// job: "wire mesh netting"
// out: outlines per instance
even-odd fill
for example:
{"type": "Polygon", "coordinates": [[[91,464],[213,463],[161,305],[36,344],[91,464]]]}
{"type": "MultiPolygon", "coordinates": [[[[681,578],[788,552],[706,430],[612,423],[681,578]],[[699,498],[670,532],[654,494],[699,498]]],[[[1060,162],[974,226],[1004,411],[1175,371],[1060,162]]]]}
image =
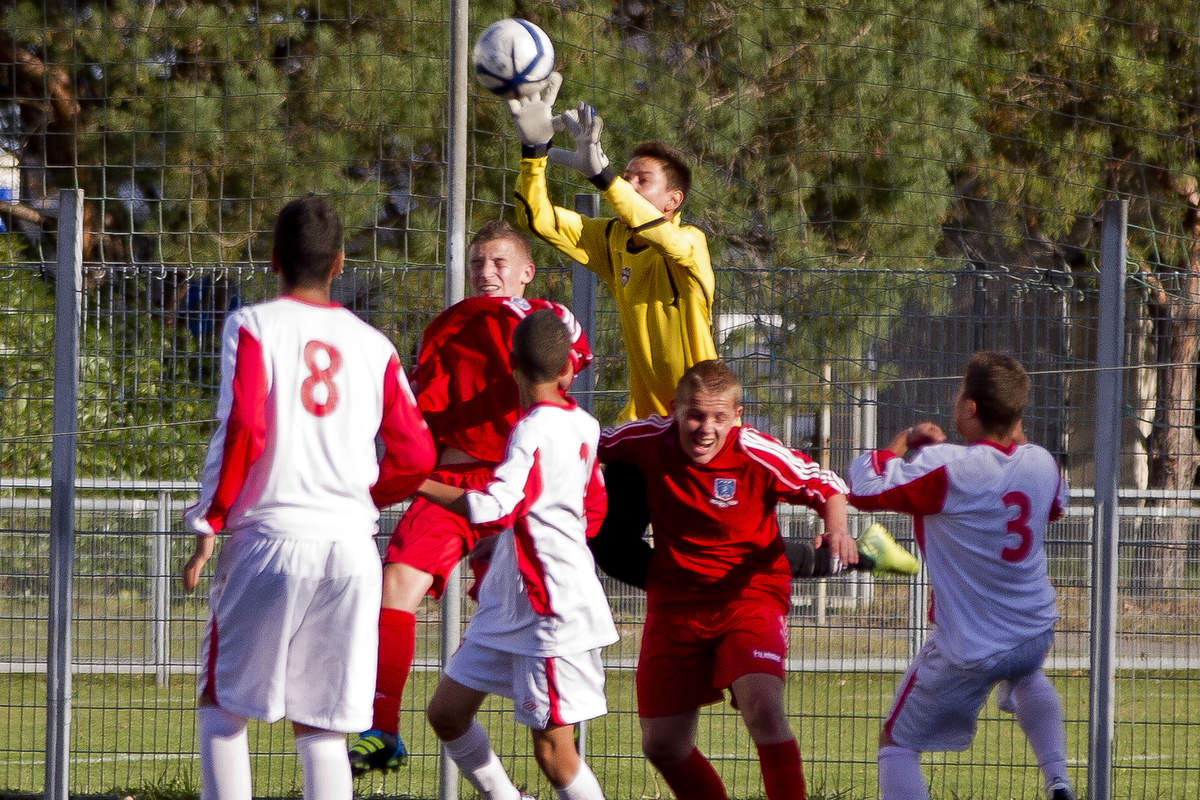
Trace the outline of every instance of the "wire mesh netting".
{"type": "MultiPolygon", "coordinates": [[[[1012,351],[1034,376],[1025,433],[1057,456],[1075,493],[1068,516],[1051,529],[1048,551],[1062,618],[1048,668],[1065,706],[1072,778],[1087,783],[1097,361],[1100,203],[1114,196],[1128,201],[1114,797],[1189,798],[1200,781],[1200,536],[1197,532],[1195,374],[1200,336],[1200,162],[1196,157],[1200,21],[1190,0],[1034,2],[650,3],[620,2],[472,2],[469,35],[517,11],[549,32],[565,79],[558,106],[590,101],[605,118],[603,145],[617,168],[636,142],[658,138],[684,151],[694,175],[682,216],[706,232],[717,276],[714,322],[718,350],[745,382],[745,420],[843,471],[853,456],[922,418],[949,429],[957,377],[974,350],[1012,351]]],[[[221,322],[229,310],[273,295],[270,227],[281,204],[311,189],[331,197],[346,225],[347,266],[333,297],[387,333],[410,364],[422,329],[443,305],[447,227],[449,11],[440,4],[357,2],[16,2],[0,9],[0,426],[0,791],[40,794],[45,777],[51,451],[58,190],[85,191],[72,647],[71,794],[198,788],[193,689],[207,604],[181,592],[176,576],[191,546],[181,526],[212,426],[221,322]]],[[[814,794],[876,797],[875,741],[898,677],[925,634],[926,580],[839,579],[794,587],[787,703],[814,794]]],[[[609,796],[658,797],[670,793],[642,756],[632,679],[645,603],[641,594],[606,581],[622,640],[605,652],[611,713],[585,727],[580,744],[609,796]]],[[[934,797],[1040,797],[1038,767],[1012,719],[989,702],[969,751],[925,757],[934,797]]],[[[427,601],[418,616],[417,668],[409,682],[400,726],[412,758],[399,774],[361,779],[357,793],[436,797],[439,748],[423,717],[441,666],[439,607],[427,601]]],[[[468,228],[508,217],[521,153],[503,102],[472,87],[466,172],[468,228]]],[[[754,746],[734,710],[725,703],[704,711],[698,740],[738,799],[763,796],[754,746]]],[[[625,401],[625,352],[612,299],[602,286],[593,331],[594,414],[608,424],[625,401]]],[[[284,725],[251,727],[256,796],[298,795],[301,780],[284,725]]],[[[504,702],[490,700],[482,717],[517,785],[552,796],[504,702]]],[[[556,250],[535,242],[538,272],[528,293],[570,303],[573,272],[556,250]]],[[[567,169],[550,168],[551,195],[564,207],[592,187],[567,169]]],[[[903,544],[915,548],[909,519],[877,514],[903,544]]],[[[785,535],[811,536],[816,519],[787,512],[785,535]]]]}

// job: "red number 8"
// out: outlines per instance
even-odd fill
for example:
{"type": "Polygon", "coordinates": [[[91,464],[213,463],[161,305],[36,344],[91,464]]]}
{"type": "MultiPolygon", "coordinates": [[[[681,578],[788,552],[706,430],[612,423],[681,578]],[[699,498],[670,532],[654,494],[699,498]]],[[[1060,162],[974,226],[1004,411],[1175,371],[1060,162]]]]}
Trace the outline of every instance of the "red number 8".
{"type": "Polygon", "coordinates": [[[1007,562],[1014,563],[1021,561],[1027,556],[1032,548],[1033,540],[1033,533],[1027,524],[1031,511],[1029,498],[1023,493],[1018,491],[1010,491],[1004,495],[1002,499],[1006,507],[1016,506],[1018,510],[1016,518],[1007,522],[1006,529],[1008,533],[1014,533],[1020,536],[1020,543],[1015,547],[1007,547],[1001,553],[1002,559],[1007,562]]]}
{"type": "Polygon", "coordinates": [[[302,383],[300,393],[302,403],[305,410],[317,417],[322,417],[332,412],[336,407],[338,400],[337,388],[332,379],[341,367],[341,356],[337,349],[323,342],[313,340],[305,344],[303,356],[304,362],[309,371],[309,376],[302,383]],[[324,401],[317,401],[315,394],[315,390],[319,384],[326,388],[324,401]],[[319,352],[324,352],[329,365],[323,368],[317,362],[316,357],[319,352]]]}

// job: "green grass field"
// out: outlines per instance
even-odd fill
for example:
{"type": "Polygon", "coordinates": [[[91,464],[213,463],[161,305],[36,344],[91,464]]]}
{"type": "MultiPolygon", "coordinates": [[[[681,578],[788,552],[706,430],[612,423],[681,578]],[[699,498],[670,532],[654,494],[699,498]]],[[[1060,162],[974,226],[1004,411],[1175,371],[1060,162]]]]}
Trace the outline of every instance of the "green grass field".
{"type": "MultiPolygon", "coordinates": [[[[71,794],[110,794],[189,795],[198,789],[192,679],[181,675],[160,688],[150,676],[77,676],[73,683],[71,794]]],[[[897,676],[890,674],[803,673],[789,677],[788,699],[813,799],[877,797],[873,743],[897,676]]],[[[1114,798],[1194,798],[1200,769],[1200,727],[1194,723],[1200,704],[1200,675],[1192,673],[1140,673],[1120,677],[1114,798]]],[[[1015,721],[988,703],[974,746],[963,754],[927,755],[924,762],[937,798],[1040,798],[1039,776],[1015,721]]],[[[669,798],[669,794],[639,753],[638,724],[632,709],[632,677],[629,671],[610,672],[609,692],[614,712],[587,726],[588,759],[610,798],[669,798]]],[[[0,675],[0,792],[33,795],[42,791],[45,678],[40,675],[0,675]]],[[[758,798],[761,791],[753,747],[734,711],[721,704],[703,712],[699,746],[712,757],[734,798],[758,798]]],[[[437,744],[417,711],[406,713],[401,726],[413,754],[408,766],[394,775],[363,778],[356,784],[356,796],[437,797],[437,744]]],[[[251,725],[256,797],[298,796],[300,780],[286,725],[251,725]]],[[[489,701],[482,714],[497,749],[517,783],[543,798],[554,796],[528,754],[528,733],[514,723],[504,701],[489,701]]],[[[1068,751],[1075,781],[1085,785],[1087,678],[1081,675],[1054,675],[1068,718],[1068,751]]],[[[409,699],[414,706],[428,697],[437,674],[418,671],[410,682],[409,699]]]]}

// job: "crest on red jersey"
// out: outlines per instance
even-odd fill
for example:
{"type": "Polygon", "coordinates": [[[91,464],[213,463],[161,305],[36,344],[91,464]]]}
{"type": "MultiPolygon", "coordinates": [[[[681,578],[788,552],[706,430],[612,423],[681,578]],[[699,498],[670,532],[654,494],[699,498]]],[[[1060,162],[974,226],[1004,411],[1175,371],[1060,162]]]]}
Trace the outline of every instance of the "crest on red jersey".
{"type": "Polygon", "coordinates": [[[714,479],[713,484],[712,496],[709,502],[718,507],[723,508],[734,506],[739,502],[735,499],[737,484],[736,478],[721,478],[719,477],[714,479]]]}

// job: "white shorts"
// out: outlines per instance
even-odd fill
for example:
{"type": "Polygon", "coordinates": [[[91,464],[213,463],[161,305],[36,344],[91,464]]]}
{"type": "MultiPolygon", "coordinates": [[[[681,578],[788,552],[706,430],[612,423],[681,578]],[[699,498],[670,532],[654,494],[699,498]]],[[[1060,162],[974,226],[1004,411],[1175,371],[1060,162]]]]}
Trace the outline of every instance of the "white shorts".
{"type": "Polygon", "coordinates": [[[475,690],[512,699],[516,721],[531,728],[544,731],[549,725],[567,725],[604,715],[607,710],[604,688],[605,676],[599,648],[575,655],[554,657],[520,655],[493,649],[470,640],[464,640],[446,666],[445,674],[454,681],[475,690]]]}
{"type": "Polygon", "coordinates": [[[1053,639],[1053,631],[1047,631],[993,660],[984,668],[968,669],[951,663],[938,648],[936,628],[923,646],[899,684],[891,710],[884,724],[884,730],[898,746],[917,751],[962,751],[969,746],[975,733],[978,715],[993,687],[1002,680],[1017,680],[1041,668],[1053,639]]]}
{"type": "Polygon", "coordinates": [[[210,594],[211,616],[203,644],[199,690],[223,709],[243,716],[272,722],[284,718],[317,728],[350,733],[370,728],[377,661],[378,623],[381,594],[381,563],[375,543],[368,535],[337,541],[315,538],[276,538],[240,530],[222,545],[210,594]]]}

